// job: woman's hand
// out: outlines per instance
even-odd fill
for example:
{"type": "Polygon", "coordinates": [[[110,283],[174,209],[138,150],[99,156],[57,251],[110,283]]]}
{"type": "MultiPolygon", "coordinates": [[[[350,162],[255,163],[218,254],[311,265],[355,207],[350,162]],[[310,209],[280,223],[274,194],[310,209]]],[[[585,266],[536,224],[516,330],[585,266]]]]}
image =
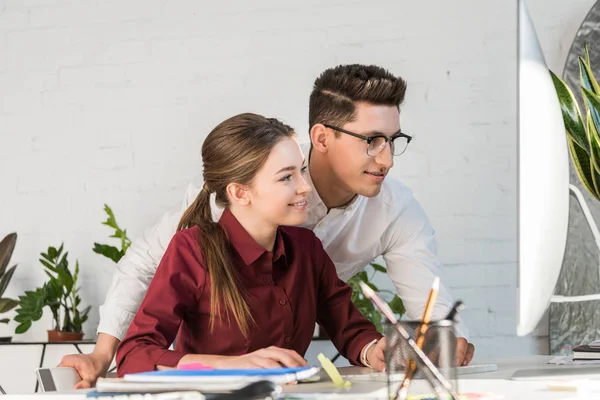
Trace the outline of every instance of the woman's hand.
{"type": "Polygon", "coordinates": [[[374,370],[381,372],[385,371],[385,356],[386,338],[384,337],[377,341],[377,343],[369,348],[367,353],[366,358],[368,362],[374,370]]]}
{"type": "Polygon", "coordinates": [[[240,356],[232,356],[224,357],[215,362],[215,368],[224,369],[270,368],[295,367],[308,366],[307,362],[296,351],[272,346],[267,348],[262,349],[240,356]]]}

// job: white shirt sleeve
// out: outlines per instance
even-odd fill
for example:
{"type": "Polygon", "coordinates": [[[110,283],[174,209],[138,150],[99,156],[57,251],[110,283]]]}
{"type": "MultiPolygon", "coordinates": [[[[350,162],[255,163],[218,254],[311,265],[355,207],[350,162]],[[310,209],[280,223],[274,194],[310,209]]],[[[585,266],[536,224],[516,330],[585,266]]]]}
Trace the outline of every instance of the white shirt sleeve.
{"type": "Polygon", "coordinates": [[[120,340],[124,338],[129,326],[143,299],[160,261],[165,252],[167,247],[175,233],[180,220],[184,212],[197,196],[199,189],[191,182],[188,186],[184,200],[181,205],[174,207],[165,213],[157,224],[145,231],[142,236],[133,241],[126,253],[118,263],[104,303],[99,309],[100,322],[97,331],[108,334],[120,340]]]}
{"type": "MultiPolygon", "coordinates": [[[[398,295],[402,300],[406,309],[406,318],[413,320],[420,320],[435,276],[440,276],[439,292],[431,320],[444,319],[453,306],[453,299],[445,283],[444,272],[437,254],[437,248],[434,229],[432,228],[424,211],[415,198],[411,196],[405,207],[394,223],[390,224],[389,231],[385,236],[387,240],[386,249],[383,255],[389,276],[396,288],[398,295]]],[[[456,329],[457,336],[468,339],[468,330],[460,320],[459,314],[456,329]]]]}

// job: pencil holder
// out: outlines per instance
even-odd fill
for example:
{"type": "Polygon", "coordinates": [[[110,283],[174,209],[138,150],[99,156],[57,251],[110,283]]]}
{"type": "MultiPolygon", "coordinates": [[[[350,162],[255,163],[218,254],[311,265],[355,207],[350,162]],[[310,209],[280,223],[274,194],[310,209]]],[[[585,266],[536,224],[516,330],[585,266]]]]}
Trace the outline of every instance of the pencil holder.
{"type": "MultiPolygon", "coordinates": [[[[412,380],[424,379],[427,375],[424,370],[427,366],[420,360],[414,358],[414,352],[410,349],[407,341],[400,335],[397,325],[401,325],[409,335],[416,343],[420,342],[417,333],[421,325],[421,321],[406,320],[400,321],[395,325],[386,320],[382,323],[387,343],[385,354],[386,358],[386,370],[388,374],[388,388],[397,388],[403,377],[411,367],[411,360],[416,369],[412,380]]],[[[458,392],[455,322],[451,320],[437,320],[429,323],[423,337],[421,348],[425,354],[456,392],[458,392]]],[[[395,398],[395,392],[391,399],[395,398]]]]}

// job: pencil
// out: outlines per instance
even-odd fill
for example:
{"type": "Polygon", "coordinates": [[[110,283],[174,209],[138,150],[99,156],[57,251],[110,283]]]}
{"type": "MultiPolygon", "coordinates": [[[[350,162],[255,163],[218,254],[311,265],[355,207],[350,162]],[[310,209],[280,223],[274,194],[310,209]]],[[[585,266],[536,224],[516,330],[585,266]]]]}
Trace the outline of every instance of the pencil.
{"type": "MultiPolygon", "coordinates": [[[[429,325],[439,289],[439,278],[437,275],[434,279],[424,310],[420,324],[416,330],[415,337],[415,341],[418,347],[422,349],[425,338],[425,334],[429,325]]],[[[413,376],[416,371],[416,362],[411,358],[408,364],[405,376],[402,382],[397,398],[401,399],[405,399],[408,393],[408,388],[413,376]]]]}

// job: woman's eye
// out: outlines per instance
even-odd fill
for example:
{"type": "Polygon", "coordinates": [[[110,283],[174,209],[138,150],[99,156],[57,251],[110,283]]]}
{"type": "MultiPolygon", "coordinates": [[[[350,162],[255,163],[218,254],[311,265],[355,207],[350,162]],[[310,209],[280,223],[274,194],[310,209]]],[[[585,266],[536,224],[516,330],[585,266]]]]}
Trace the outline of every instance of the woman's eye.
{"type": "Polygon", "coordinates": [[[286,175],[286,176],[280,179],[280,181],[289,181],[291,179],[291,175],[286,175]]]}
{"type": "Polygon", "coordinates": [[[307,170],[308,166],[305,166],[301,168],[301,173],[305,173],[307,170]]]}

